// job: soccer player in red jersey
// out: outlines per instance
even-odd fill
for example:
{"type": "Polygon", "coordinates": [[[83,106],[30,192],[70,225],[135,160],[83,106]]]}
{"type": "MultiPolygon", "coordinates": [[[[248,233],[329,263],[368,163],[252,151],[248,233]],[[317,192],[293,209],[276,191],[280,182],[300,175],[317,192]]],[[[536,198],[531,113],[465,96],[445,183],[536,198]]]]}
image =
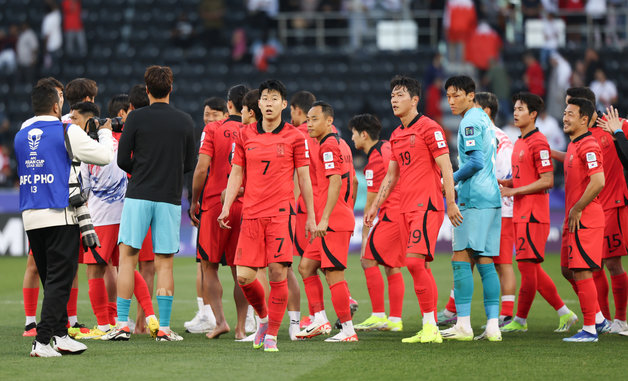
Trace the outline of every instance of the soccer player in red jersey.
{"type": "MultiPolygon", "coordinates": [[[[364,270],[368,290],[372,306],[372,315],[363,322],[355,326],[355,330],[382,330],[403,331],[402,318],[403,300],[405,288],[401,267],[405,267],[405,253],[400,226],[399,189],[395,187],[388,198],[379,210],[378,221],[372,229],[364,225],[362,231],[361,263],[364,270]],[[388,319],[386,316],[384,302],[384,281],[378,265],[384,266],[388,281],[390,312],[388,319]]],[[[391,159],[392,151],[390,142],[378,139],[382,128],[380,121],[374,116],[370,114],[355,115],[349,122],[349,127],[352,132],[352,139],[356,148],[367,154],[367,163],[364,169],[364,174],[367,187],[367,196],[364,210],[368,211],[375,200],[378,191],[385,176],[391,159]]]]}
{"type": "Polygon", "coordinates": [[[567,331],[571,325],[577,321],[577,316],[566,307],[559,295],[553,281],[540,265],[544,260],[545,246],[549,232],[549,196],[548,191],[553,185],[553,167],[550,155],[550,149],[546,138],[535,126],[535,120],[544,107],[543,101],[539,96],[526,92],[517,94],[513,97],[514,109],[514,125],[521,129],[521,136],[515,143],[512,155],[512,179],[499,181],[502,186],[501,193],[504,197],[514,197],[514,220],[516,239],[516,258],[521,275],[521,284],[518,301],[517,313],[513,321],[501,328],[502,332],[527,332],[527,316],[537,291],[545,298],[559,314],[560,322],[557,332],[567,331]]]}
{"type": "MultiPolygon", "coordinates": [[[[200,256],[197,251],[196,262],[197,260],[196,285],[198,310],[193,319],[189,321],[184,322],[184,326],[189,333],[204,333],[208,332],[215,327],[215,318],[210,303],[209,291],[204,289],[201,262],[200,256]]],[[[211,123],[225,120],[229,115],[229,111],[225,100],[219,97],[210,97],[204,101],[203,116],[204,125],[206,126],[211,123]]]]}
{"type": "Polygon", "coordinates": [[[392,110],[396,117],[400,118],[402,124],[394,131],[391,137],[392,154],[387,173],[380,187],[377,197],[364,217],[365,225],[371,226],[380,209],[399,182],[401,219],[404,240],[406,244],[406,265],[413,278],[414,287],[423,316],[423,329],[414,336],[401,340],[408,343],[442,342],[442,338],[436,324],[437,287],[431,271],[427,265],[433,258],[436,241],[444,216],[443,189],[447,200],[447,214],[454,226],[458,226],[462,221],[462,216],[455,202],[454,182],[448,147],[442,127],[432,120],[420,114],[417,109],[421,87],[417,80],[402,76],[396,76],[390,82],[392,110]]]}
{"type": "MultiPolygon", "coordinates": [[[[190,211],[190,217],[199,230],[198,234],[197,253],[200,257],[203,274],[203,289],[208,291],[210,305],[216,320],[214,328],[206,336],[212,340],[231,330],[224,317],[222,301],[223,290],[218,275],[218,268],[220,263],[230,266],[233,277],[237,280],[234,258],[240,227],[240,220],[242,204],[240,196],[236,199],[231,208],[232,229],[221,229],[216,220],[222,209],[221,195],[226,186],[231,167],[230,163],[233,147],[242,127],[241,118],[242,100],[248,89],[245,85],[237,85],[229,89],[227,97],[229,116],[226,120],[208,124],[203,132],[198,162],[194,172],[192,191],[192,207],[190,211]],[[202,194],[202,203],[199,201],[202,194]]],[[[234,292],[237,315],[235,334],[236,340],[245,338],[245,323],[248,303],[236,282],[234,292]]]]}
{"type": "Polygon", "coordinates": [[[248,301],[254,308],[260,319],[253,346],[269,352],[277,351],[277,334],[287,306],[288,293],[287,282],[287,270],[292,261],[292,228],[290,209],[294,201],[293,176],[296,170],[301,191],[305,200],[308,213],[306,232],[315,232],[313,197],[308,167],[309,161],[304,136],[293,126],[281,120],[281,111],[287,107],[285,86],[278,80],[267,80],[261,84],[259,105],[262,112],[262,119],[255,124],[245,126],[236,140],[231,173],[228,181],[223,208],[218,220],[222,228],[230,228],[230,210],[246,175],[246,189],[243,200],[241,231],[238,241],[235,261],[239,283],[248,301]],[[269,267],[270,292],[267,304],[262,284],[257,279],[257,269],[269,267]]]}
{"type": "Polygon", "coordinates": [[[329,334],[332,327],[325,315],[322,284],[310,281],[318,279],[317,270],[322,269],[331,292],[332,303],[342,326],[340,333],[324,341],[331,342],[346,342],[359,341],[353,326],[349,300],[349,290],[343,273],[346,269],[350,238],[355,224],[353,212],[354,182],[355,173],[350,147],[332,129],[334,115],[333,108],[327,103],[318,100],[312,106],[307,115],[308,132],[310,137],[315,139],[319,146],[317,156],[312,158],[310,165],[314,165],[316,178],[315,199],[316,218],[318,222],[314,239],[306,248],[299,266],[299,271],[304,280],[305,291],[314,316],[314,321],[295,336],[299,338],[309,338],[322,334],[329,334]]]}
{"type": "Polygon", "coordinates": [[[563,116],[564,130],[571,140],[566,153],[565,162],[565,189],[566,193],[565,206],[566,213],[561,254],[561,267],[570,269],[574,281],[583,315],[583,329],[575,335],[562,340],[570,342],[596,342],[598,338],[596,327],[597,291],[592,276],[592,271],[601,268],[605,220],[604,211],[598,196],[605,184],[601,149],[596,140],[588,130],[588,126],[595,111],[594,105],[588,100],[583,98],[570,98],[563,116]]]}

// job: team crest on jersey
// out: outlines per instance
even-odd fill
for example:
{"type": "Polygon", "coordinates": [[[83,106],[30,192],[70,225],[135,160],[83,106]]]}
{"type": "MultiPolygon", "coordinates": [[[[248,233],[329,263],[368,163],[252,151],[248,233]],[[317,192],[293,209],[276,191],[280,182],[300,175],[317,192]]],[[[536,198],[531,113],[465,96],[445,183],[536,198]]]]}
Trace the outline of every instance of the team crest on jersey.
{"type": "Polygon", "coordinates": [[[601,140],[601,143],[604,148],[608,147],[609,146],[609,142],[607,138],[607,136],[603,135],[605,136],[602,136],[600,140],[601,140]]]}
{"type": "Polygon", "coordinates": [[[441,131],[436,131],[435,133],[434,131],[434,136],[437,141],[444,140],[443,136],[441,131]]]}
{"type": "Polygon", "coordinates": [[[469,140],[465,142],[465,146],[468,147],[473,147],[477,144],[475,144],[475,140],[469,140]]]}
{"type": "Polygon", "coordinates": [[[519,156],[519,161],[522,162],[524,158],[524,150],[521,150],[519,156]]]}
{"type": "Polygon", "coordinates": [[[277,147],[277,156],[284,156],[285,154],[285,147],[283,143],[278,143],[276,147],[277,147]]]}
{"type": "Polygon", "coordinates": [[[410,145],[412,148],[415,144],[415,141],[416,137],[413,133],[413,135],[411,135],[409,141],[410,139],[410,145]]]}
{"type": "Polygon", "coordinates": [[[374,174],[373,171],[374,170],[366,170],[365,173],[365,179],[370,180],[368,179],[373,179],[374,174]]]}
{"type": "Polygon", "coordinates": [[[465,127],[465,128],[464,132],[465,136],[470,136],[474,135],[474,127],[465,127]]]}
{"type": "Polygon", "coordinates": [[[586,161],[589,162],[593,162],[597,161],[596,154],[593,152],[590,152],[586,153],[586,161]]]}
{"type": "Polygon", "coordinates": [[[546,160],[550,158],[550,155],[548,150],[541,150],[540,153],[540,157],[542,160],[546,160]]]}
{"type": "Polygon", "coordinates": [[[333,153],[329,151],[323,153],[323,161],[326,162],[332,162],[333,160],[333,153]]]}

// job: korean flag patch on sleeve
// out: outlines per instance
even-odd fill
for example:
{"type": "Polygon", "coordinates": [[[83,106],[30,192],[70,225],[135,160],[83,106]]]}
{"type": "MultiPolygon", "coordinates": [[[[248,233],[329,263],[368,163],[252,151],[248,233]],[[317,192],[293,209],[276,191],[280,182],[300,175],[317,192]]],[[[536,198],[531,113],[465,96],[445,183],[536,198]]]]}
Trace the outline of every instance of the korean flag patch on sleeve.
{"type": "Polygon", "coordinates": [[[468,140],[465,142],[465,146],[468,147],[473,147],[477,144],[475,144],[475,140],[468,140]]]}
{"type": "Polygon", "coordinates": [[[328,162],[332,162],[333,160],[333,153],[329,151],[323,153],[323,161],[327,163],[328,162]]]}

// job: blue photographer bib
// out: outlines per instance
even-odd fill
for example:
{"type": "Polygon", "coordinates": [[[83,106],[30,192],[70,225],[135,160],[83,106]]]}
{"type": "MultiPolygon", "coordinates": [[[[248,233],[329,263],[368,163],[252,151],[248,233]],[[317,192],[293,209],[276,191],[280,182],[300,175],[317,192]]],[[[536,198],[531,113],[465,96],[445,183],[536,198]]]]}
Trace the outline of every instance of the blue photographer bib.
{"type": "Polygon", "coordinates": [[[60,121],[38,121],[18,131],[14,141],[15,152],[18,164],[18,173],[20,181],[20,211],[30,209],[64,208],[68,206],[69,190],[68,184],[71,166],[71,161],[65,146],[64,127],[60,121]]]}

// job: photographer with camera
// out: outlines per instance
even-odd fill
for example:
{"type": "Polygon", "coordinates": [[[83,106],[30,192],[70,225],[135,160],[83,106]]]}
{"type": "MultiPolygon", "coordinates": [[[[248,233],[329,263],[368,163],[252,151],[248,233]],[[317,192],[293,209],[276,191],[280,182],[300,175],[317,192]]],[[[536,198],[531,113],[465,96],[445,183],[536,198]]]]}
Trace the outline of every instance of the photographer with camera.
{"type": "Polygon", "coordinates": [[[31,98],[35,117],[24,122],[14,141],[20,181],[20,206],[24,225],[43,286],[44,292],[40,321],[37,327],[37,333],[30,355],[34,357],[54,357],[64,353],[80,354],[88,347],[68,337],[66,305],[68,301],[73,278],[77,270],[79,246],[79,229],[76,210],[70,203],[70,197],[74,195],[78,181],[78,173],[73,170],[73,160],[100,165],[105,165],[111,162],[114,156],[110,122],[98,128],[99,143],[89,138],[80,127],[61,123],[61,104],[57,89],[48,83],[33,87],[31,98]]]}

